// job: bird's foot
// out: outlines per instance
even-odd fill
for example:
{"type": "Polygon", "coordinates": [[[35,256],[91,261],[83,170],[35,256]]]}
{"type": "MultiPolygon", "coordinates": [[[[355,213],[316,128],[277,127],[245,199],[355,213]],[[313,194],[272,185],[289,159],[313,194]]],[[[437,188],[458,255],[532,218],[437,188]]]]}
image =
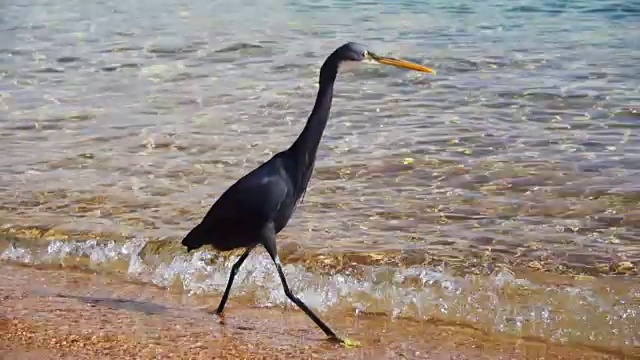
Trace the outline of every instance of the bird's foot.
{"type": "Polygon", "coordinates": [[[214,315],[219,318],[218,319],[220,324],[225,324],[225,316],[223,312],[220,312],[216,311],[212,313],[214,315]]]}
{"type": "Polygon", "coordinates": [[[348,338],[344,338],[343,340],[342,338],[342,345],[346,348],[355,348],[360,347],[363,345],[359,342],[348,338]]]}
{"type": "Polygon", "coordinates": [[[360,342],[347,338],[342,338],[335,336],[337,337],[332,337],[328,340],[338,343],[346,348],[353,348],[360,347],[362,346],[360,342]]]}

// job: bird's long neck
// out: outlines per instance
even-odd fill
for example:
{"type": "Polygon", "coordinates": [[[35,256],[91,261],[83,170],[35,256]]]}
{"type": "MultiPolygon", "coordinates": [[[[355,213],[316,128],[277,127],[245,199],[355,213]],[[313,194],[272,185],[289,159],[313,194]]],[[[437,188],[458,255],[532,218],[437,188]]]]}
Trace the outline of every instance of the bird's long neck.
{"type": "Polygon", "coordinates": [[[323,65],[320,72],[319,87],[316,100],[312,111],[306,123],[304,128],[296,140],[289,149],[289,151],[295,160],[298,176],[298,188],[306,188],[308,182],[315,163],[316,153],[329,117],[332,103],[334,84],[337,76],[338,68],[338,63],[330,56],[323,65]]]}
{"type": "Polygon", "coordinates": [[[320,142],[329,117],[332,103],[334,85],[337,75],[337,65],[329,58],[323,65],[321,69],[319,81],[319,88],[313,109],[301,133],[291,147],[294,152],[308,156],[315,157],[320,142]]]}

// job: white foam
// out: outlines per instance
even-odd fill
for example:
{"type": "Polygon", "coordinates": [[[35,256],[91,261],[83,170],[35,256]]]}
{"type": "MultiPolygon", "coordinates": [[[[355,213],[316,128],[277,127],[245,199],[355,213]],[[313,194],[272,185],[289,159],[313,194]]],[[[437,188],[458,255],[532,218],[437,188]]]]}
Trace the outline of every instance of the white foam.
{"type": "MultiPolygon", "coordinates": [[[[467,322],[496,332],[535,336],[562,341],[573,339],[611,344],[613,333],[618,344],[640,346],[640,332],[637,317],[640,312],[640,305],[637,300],[640,289],[632,289],[626,294],[598,291],[587,287],[542,285],[518,278],[508,270],[498,270],[490,277],[471,275],[461,277],[442,271],[417,266],[404,269],[385,267],[362,266],[359,273],[366,274],[360,278],[345,273],[331,274],[315,274],[296,264],[287,264],[282,267],[291,290],[316,311],[325,311],[336,307],[359,314],[365,312],[383,312],[392,317],[400,316],[421,319],[437,318],[446,320],[467,322]]],[[[215,252],[199,251],[192,254],[177,254],[165,262],[161,256],[140,257],[146,240],[137,238],[123,244],[90,240],[79,242],[50,241],[45,249],[24,249],[11,245],[0,255],[0,259],[26,264],[45,263],[64,265],[64,259],[71,257],[87,257],[92,268],[109,270],[109,263],[124,260],[128,262],[127,277],[163,287],[172,287],[179,280],[186,294],[220,294],[225,288],[232,266],[239,257],[235,256],[226,259],[215,252]]],[[[264,251],[254,251],[247,259],[235,279],[232,297],[251,295],[257,306],[292,306],[285,295],[274,264],[264,251]]]]}

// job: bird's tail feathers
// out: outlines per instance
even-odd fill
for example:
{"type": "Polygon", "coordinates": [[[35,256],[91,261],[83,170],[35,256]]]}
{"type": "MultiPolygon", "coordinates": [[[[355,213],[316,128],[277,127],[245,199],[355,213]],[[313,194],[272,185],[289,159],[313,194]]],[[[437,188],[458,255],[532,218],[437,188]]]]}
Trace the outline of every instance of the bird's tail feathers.
{"type": "Polygon", "coordinates": [[[199,224],[190,231],[187,234],[182,241],[181,244],[187,248],[187,252],[197,249],[201,247],[205,244],[205,237],[202,230],[202,226],[203,225],[199,224]]]}

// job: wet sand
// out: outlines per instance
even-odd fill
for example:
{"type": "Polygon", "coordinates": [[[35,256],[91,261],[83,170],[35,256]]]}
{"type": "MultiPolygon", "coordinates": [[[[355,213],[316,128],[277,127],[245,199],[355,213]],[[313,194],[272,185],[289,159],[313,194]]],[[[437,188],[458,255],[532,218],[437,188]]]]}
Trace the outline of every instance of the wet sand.
{"type": "Polygon", "coordinates": [[[471,329],[449,324],[395,320],[377,316],[321,316],[338,332],[362,343],[362,348],[348,348],[326,341],[322,334],[303,313],[292,308],[255,308],[230,299],[223,325],[216,316],[207,313],[217,304],[216,300],[193,297],[147,285],[121,282],[104,275],[2,264],[0,274],[0,359],[113,359],[117,358],[154,359],[340,359],[348,358],[367,359],[609,359],[638,358],[640,354],[610,354],[586,347],[552,344],[510,337],[493,336],[471,329]]]}

